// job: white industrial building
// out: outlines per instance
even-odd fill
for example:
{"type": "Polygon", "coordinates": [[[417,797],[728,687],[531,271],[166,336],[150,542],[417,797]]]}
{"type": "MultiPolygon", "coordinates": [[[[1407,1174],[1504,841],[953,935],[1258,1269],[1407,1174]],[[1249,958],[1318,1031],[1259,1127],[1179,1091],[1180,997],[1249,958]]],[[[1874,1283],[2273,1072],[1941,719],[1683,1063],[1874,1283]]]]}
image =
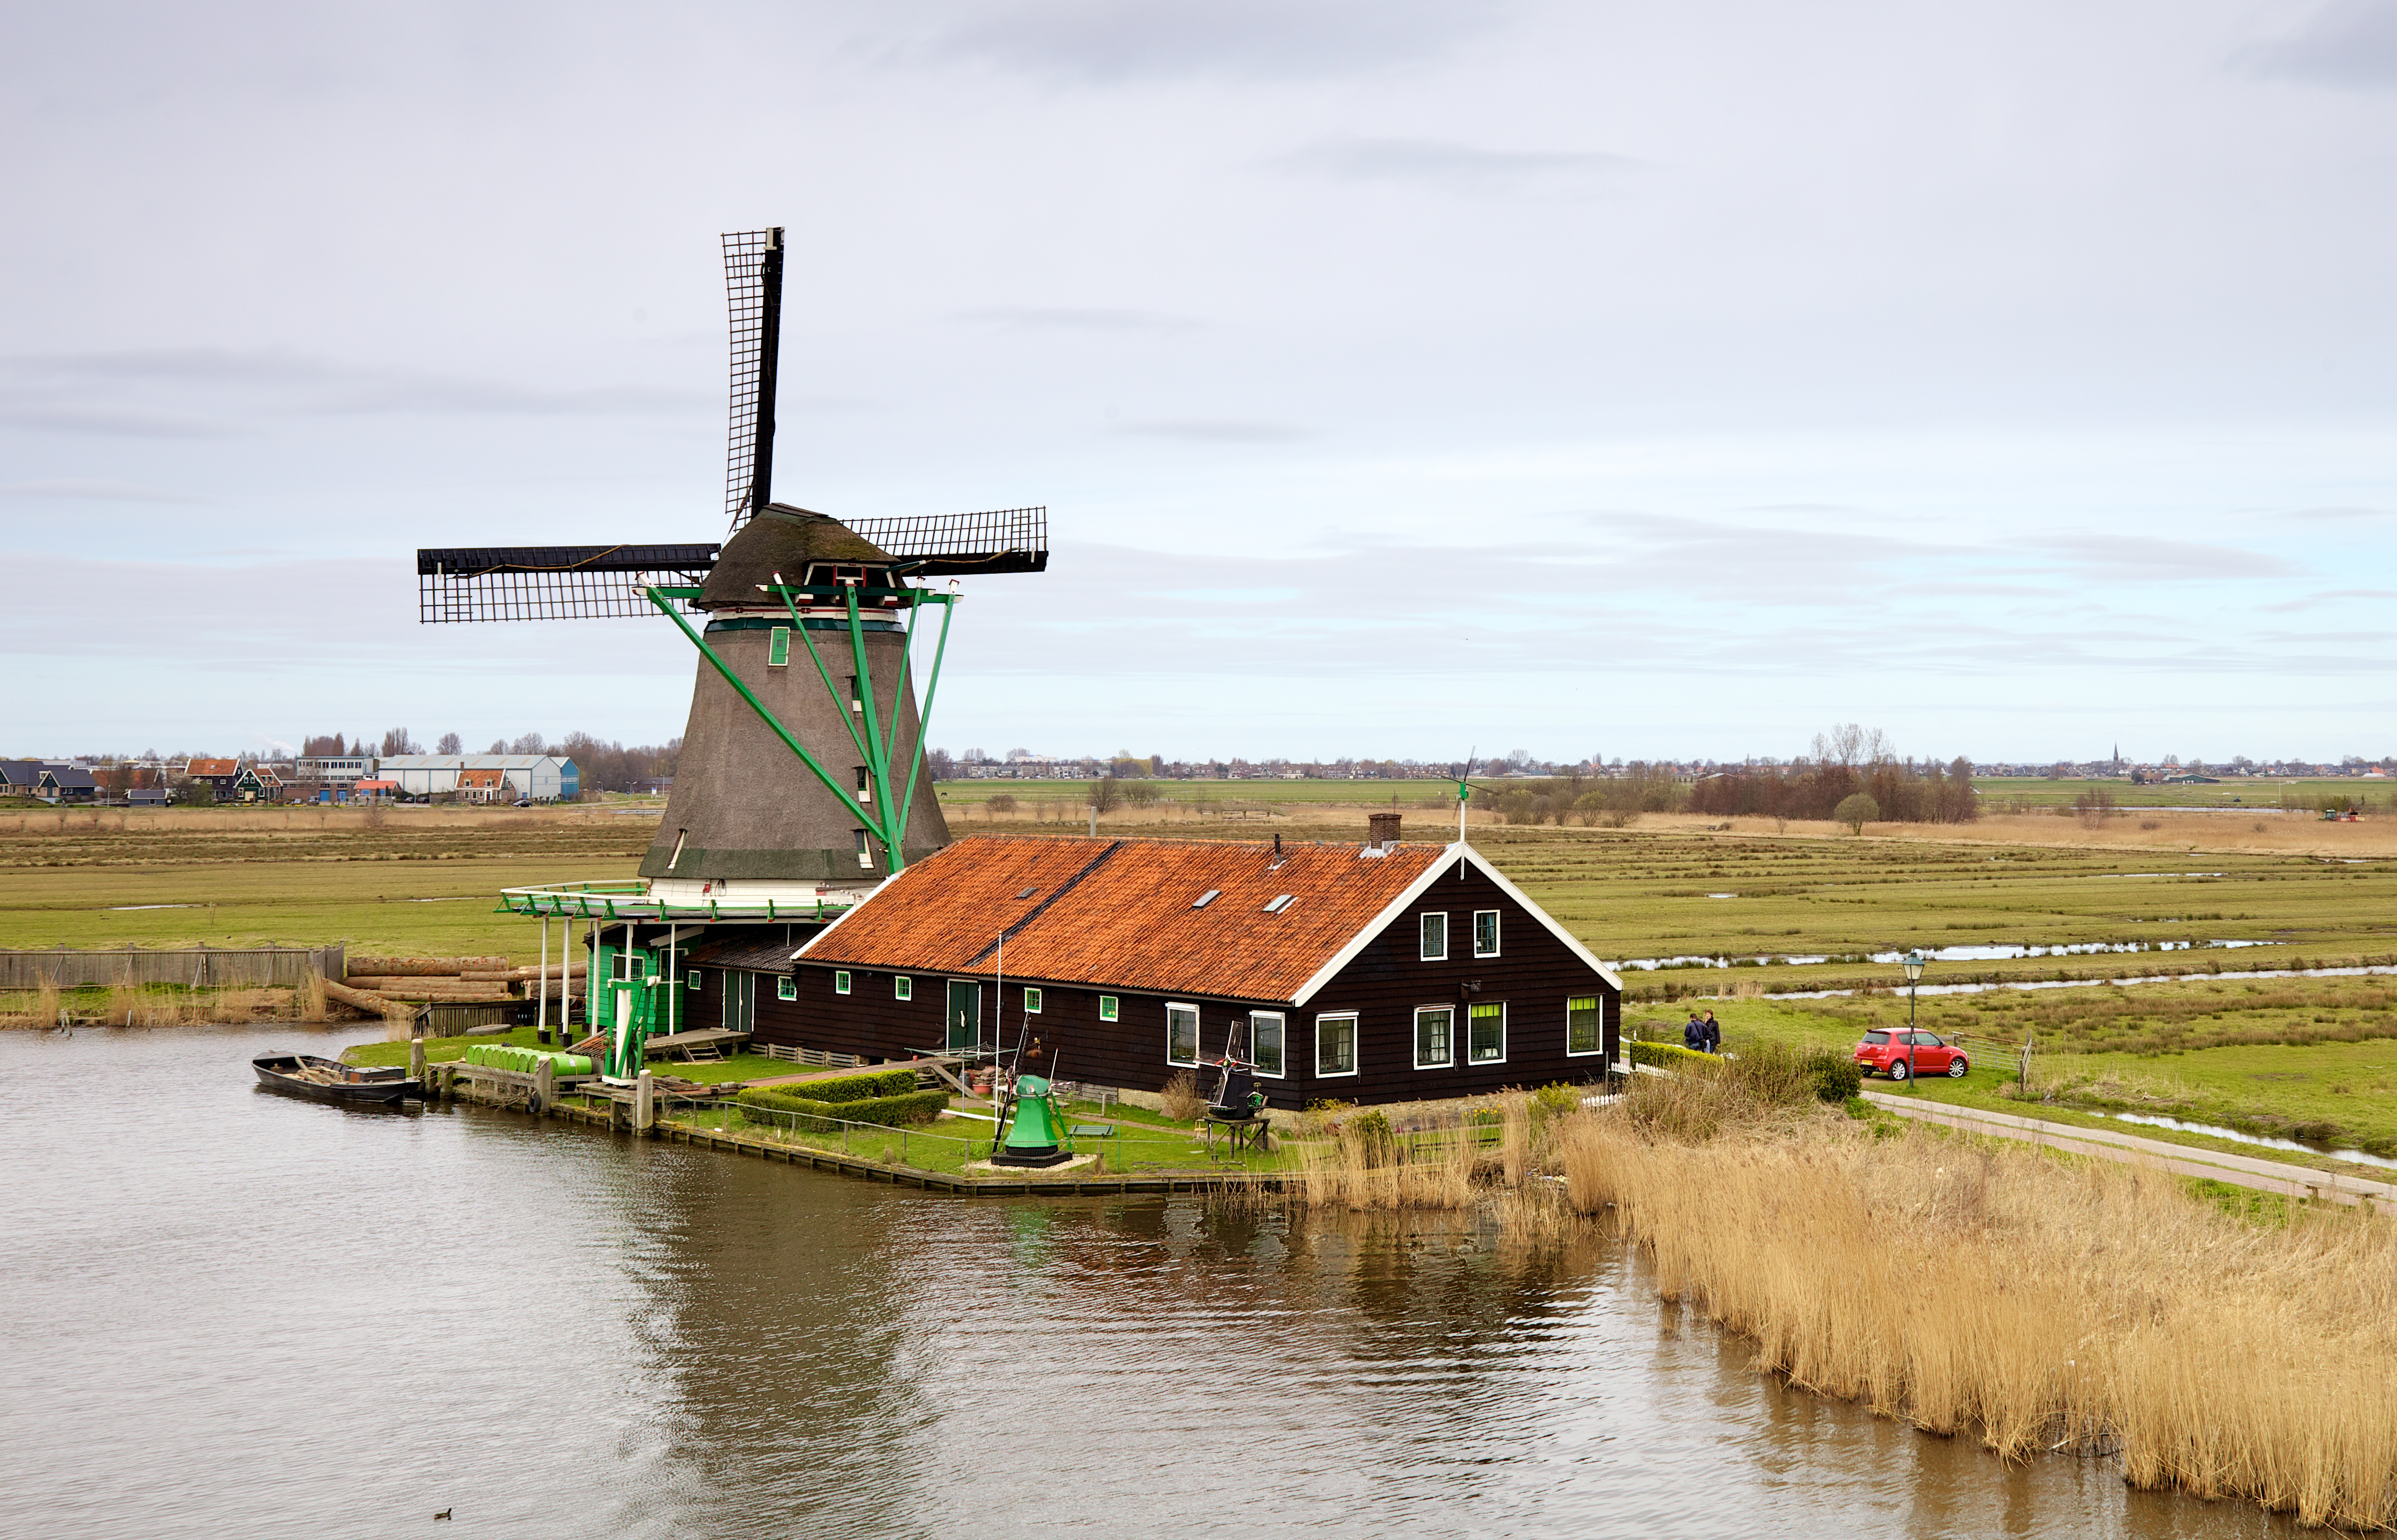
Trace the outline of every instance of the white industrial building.
{"type": "Polygon", "coordinates": [[[552,755],[415,755],[382,757],[375,764],[378,776],[397,782],[401,794],[411,797],[462,793],[475,800],[569,801],[579,795],[579,770],[570,759],[552,755]]]}

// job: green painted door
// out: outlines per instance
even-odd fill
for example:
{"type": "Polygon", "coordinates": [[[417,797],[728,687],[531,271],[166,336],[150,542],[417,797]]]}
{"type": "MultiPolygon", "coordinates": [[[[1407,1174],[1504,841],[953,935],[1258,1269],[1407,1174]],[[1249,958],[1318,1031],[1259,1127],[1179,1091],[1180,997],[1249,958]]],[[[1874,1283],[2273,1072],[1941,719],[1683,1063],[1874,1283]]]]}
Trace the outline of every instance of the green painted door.
{"type": "Polygon", "coordinates": [[[977,982],[953,980],[948,983],[946,1018],[946,1050],[951,1052],[971,1052],[979,1047],[981,986],[977,982]]]}

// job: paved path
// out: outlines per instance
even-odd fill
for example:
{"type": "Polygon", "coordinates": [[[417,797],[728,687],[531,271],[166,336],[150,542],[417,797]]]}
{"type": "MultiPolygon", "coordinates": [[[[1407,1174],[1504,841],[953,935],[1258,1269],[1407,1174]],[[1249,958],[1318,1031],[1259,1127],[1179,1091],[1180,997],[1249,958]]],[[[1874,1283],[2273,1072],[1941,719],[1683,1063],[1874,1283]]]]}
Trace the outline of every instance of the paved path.
{"type": "Polygon", "coordinates": [[[1903,1093],[1866,1091],[1863,1095],[1876,1106],[1901,1116],[1981,1134],[2015,1139],[2072,1152],[2283,1195],[2302,1200],[2327,1200],[2397,1212],[2397,1184],[2118,1132],[1923,1100],[1903,1093]]]}

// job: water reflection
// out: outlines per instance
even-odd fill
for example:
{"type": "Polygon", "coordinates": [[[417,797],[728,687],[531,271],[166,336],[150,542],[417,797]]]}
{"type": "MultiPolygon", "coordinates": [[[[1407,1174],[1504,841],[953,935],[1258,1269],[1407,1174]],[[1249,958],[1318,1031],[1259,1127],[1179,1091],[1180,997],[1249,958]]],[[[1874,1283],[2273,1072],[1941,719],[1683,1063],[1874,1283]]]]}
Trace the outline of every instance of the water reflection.
{"type": "Polygon", "coordinates": [[[2111,1465],[2051,1459],[2009,1471],[1967,1442],[1932,1439],[1757,1376],[1745,1347],[1655,1293],[1643,1262],[1603,1235],[1521,1245],[1472,1220],[1241,1212],[1185,1199],[960,1202],[470,1109],[384,1118],[248,1092],[246,1055],[296,1035],[189,1031],[82,1035],[70,1044],[0,1034],[0,1151],[23,1181],[0,1252],[21,1305],[0,1323],[0,1348],[21,1372],[0,1419],[20,1479],[0,1485],[0,1529],[9,1533],[319,1535],[414,1531],[446,1505],[464,1535],[1016,1536],[1228,1529],[1248,1535],[1907,1534],[2249,1535],[2286,1532],[2252,1509],[2125,1493],[2111,1465]],[[60,1107],[38,1089],[71,1074],[116,1087],[106,1119],[60,1107]]]}

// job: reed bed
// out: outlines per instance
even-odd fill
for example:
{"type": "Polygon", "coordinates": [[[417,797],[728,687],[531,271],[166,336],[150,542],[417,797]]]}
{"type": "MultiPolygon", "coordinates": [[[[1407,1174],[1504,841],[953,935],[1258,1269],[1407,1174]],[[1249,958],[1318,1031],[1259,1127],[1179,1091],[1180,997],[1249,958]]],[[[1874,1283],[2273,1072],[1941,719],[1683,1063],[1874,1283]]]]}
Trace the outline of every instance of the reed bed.
{"type": "Polygon", "coordinates": [[[1891,1137],[1827,1111],[1772,1105],[1737,1118],[1720,1087],[1678,1080],[1656,1090],[1638,1086],[1619,1112],[1568,1119],[1557,1144],[1575,1209],[1603,1211],[1653,1256],[1663,1294],[1694,1299],[1718,1322],[1756,1341],[1761,1367],[1938,1434],[1970,1433],[2008,1460],[2053,1450],[2118,1454],[2132,1485],[2253,1500],[2311,1524],[2370,1529],[2397,1519],[2397,1225],[2365,1214],[2297,1211],[2283,1225],[2257,1225],[2210,1206],[2173,1177],[1907,1128],[1891,1137]]]}

